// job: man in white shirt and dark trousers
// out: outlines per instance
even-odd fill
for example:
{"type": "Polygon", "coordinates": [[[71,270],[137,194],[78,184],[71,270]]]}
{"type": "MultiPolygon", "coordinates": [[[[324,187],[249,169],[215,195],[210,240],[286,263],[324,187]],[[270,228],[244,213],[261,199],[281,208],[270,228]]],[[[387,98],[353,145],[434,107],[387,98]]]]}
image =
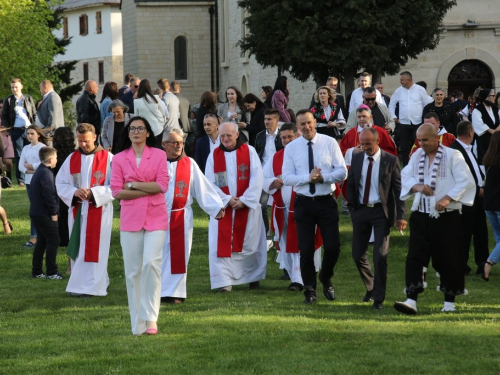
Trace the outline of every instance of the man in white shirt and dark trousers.
{"type": "Polygon", "coordinates": [[[316,270],[314,265],[315,237],[316,224],[319,228],[323,239],[324,253],[319,279],[323,286],[323,294],[329,300],[334,300],[335,296],[334,289],[330,280],[334,273],[333,269],[337,262],[340,251],[339,226],[339,217],[337,203],[334,197],[335,183],[339,183],[345,180],[347,173],[347,169],[339,147],[335,139],[316,132],[316,122],[312,113],[308,110],[300,110],[296,115],[298,129],[302,132],[302,136],[289,144],[285,149],[283,168],[283,181],[285,185],[293,186],[296,193],[296,199],[294,204],[300,254],[301,275],[304,283],[305,295],[304,304],[310,304],[316,302],[317,298],[316,291],[316,270]]]}
{"type": "MultiPolygon", "coordinates": [[[[284,148],[279,135],[278,123],[279,119],[279,111],[273,108],[265,109],[264,116],[265,114],[264,121],[266,130],[259,132],[256,137],[255,144],[255,148],[260,159],[263,167],[268,160],[272,160],[273,155],[278,151],[284,148]]],[[[267,235],[269,235],[269,219],[267,214],[269,194],[263,190],[260,201],[264,223],[267,235]]],[[[272,245],[272,240],[268,237],[268,250],[272,245]]]]}
{"type": "Polygon", "coordinates": [[[415,140],[415,135],[416,131],[422,122],[422,114],[424,106],[434,101],[427,93],[424,88],[413,83],[411,72],[405,71],[400,74],[400,81],[401,85],[393,94],[390,101],[389,110],[395,122],[400,141],[398,156],[399,154],[404,165],[408,164],[410,150],[415,140]],[[397,103],[399,103],[399,117],[396,116],[395,112],[397,103]]]}
{"type": "Polygon", "coordinates": [[[379,144],[379,133],[373,128],[365,128],[360,134],[360,145],[364,152],[353,154],[347,182],[347,196],[353,227],[352,256],[367,290],[363,302],[373,301],[373,309],[382,309],[385,296],[387,277],[387,260],[391,227],[395,225],[401,232],[406,226],[406,203],[400,199],[401,189],[401,180],[399,160],[396,156],[390,154],[380,149],[379,144]],[[374,277],[367,256],[369,241],[373,230],[374,236],[373,259],[375,271],[374,277]]]}
{"type": "Polygon", "coordinates": [[[435,127],[430,124],[422,124],[416,134],[421,147],[412,155],[408,165],[402,170],[402,184],[401,199],[405,200],[415,196],[411,207],[409,248],[406,260],[406,301],[394,303],[395,309],[405,314],[414,315],[417,311],[417,297],[424,289],[422,270],[431,257],[433,266],[440,275],[440,283],[439,290],[444,293],[444,303],[443,312],[455,311],[454,301],[456,296],[464,293],[464,269],[461,242],[461,220],[460,213],[463,205],[472,205],[476,191],[474,180],[462,155],[456,150],[442,146],[439,142],[435,127]]]}
{"type": "Polygon", "coordinates": [[[483,269],[483,265],[487,260],[489,255],[488,242],[488,232],[485,211],[483,205],[483,198],[484,194],[483,181],[485,177],[479,166],[477,159],[473,154],[471,144],[474,137],[474,130],[470,121],[462,121],[457,126],[457,139],[450,147],[461,152],[473,176],[476,186],[476,192],[473,205],[471,207],[463,205],[461,218],[462,226],[462,246],[465,270],[464,273],[466,277],[470,275],[471,269],[468,264],[470,244],[473,238],[475,261],[477,267],[476,274],[480,274],[483,269]]]}

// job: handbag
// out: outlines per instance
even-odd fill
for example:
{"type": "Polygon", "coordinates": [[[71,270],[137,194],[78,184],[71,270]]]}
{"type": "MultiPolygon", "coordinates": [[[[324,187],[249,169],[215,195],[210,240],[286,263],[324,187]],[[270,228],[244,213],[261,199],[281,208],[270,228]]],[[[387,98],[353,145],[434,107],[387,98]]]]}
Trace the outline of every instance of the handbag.
{"type": "Polygon", "coordinates": [[[11,188],[12,186],[12,182],[10,178],[6,176],[0,176],[2,190],[3,189],[11,188]]]}

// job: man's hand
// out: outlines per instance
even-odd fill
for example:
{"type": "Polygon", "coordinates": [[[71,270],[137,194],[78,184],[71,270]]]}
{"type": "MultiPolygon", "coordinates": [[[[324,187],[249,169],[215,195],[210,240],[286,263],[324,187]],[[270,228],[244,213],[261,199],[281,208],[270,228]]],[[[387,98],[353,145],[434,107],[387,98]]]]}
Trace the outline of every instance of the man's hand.
{"type": "Polygon", "coordinates": [[[484,190],[485,189],[481,188],[479,190],[478,196],[481,198],[485,197],[484,196],[484,190]]]}
{"type": "Polygon", "coordinates": [[[392,130],[390,126],[387,125],[387,122],[384,126],[384,129],[389,133],[391,133],[392,130]]]}
{"type": "Polygon", "coordinates": [[[412,191],[417,192],[419,192],[427,196],[431,196],[434,195],[434,192],[432,188],[428,185],[421,184],[417,184],[412,187],[412,191]]]}
{"type": "Polygon", "coordinates": [[[268,190],[281,189],[284,184],[282,180],[283,179],[278,178],[271,183],[268,190]]]}
{"type": "Polygon", "coordinates": [[[393,120],[394,120],[396,124],[399,124],[399,122],[398,118],[394,118],[393,120]]]}
{"type": "Polygon", "coordinates": [[[230,202],[229,200],[229,205],[235,210],[241,209],[245,207],[244,203],[237,197],[231,197],[230,202]]]}
{"type": "Polygon", "coordinates": [[[238,122],[238,126],[240,130],[241,129],[245,130],[247,126],[248,125],[244,122],[238,122]]]}
{"type": "Polygon", "coordinates": [[[309,180],[310,182],[315,184],[317,183],[321,183],[323,182],[323,178],[321,174],[321,169],[315,166],[311,171],[310,174],[309,180]]]}
{"type": "Polygon", "coordinates": [[[218,220],[222,219],[225,215],[225,210],[223,207],[219,212],[215,218],[217,220],[218,220]]]}
{"type": "Polygon", "coordinates": [[[333,121],[329,121],[327,124],[327,126],[328,128],[337,127],[337,123],[333,121]]]}
{"type": "Polygon", "coordinates": [[[396,223],[396,227],[397,227],[399,231],[404,231],[404,229],[405,229],[407,225],[407,221],[403,220],[397,220],[396,223]]]}
{"type": "Polygon", "coordinates": [[[450,203],[451,199],[449,196],[445,196],[436,203],[435,209],[438,211],[444,211],[450,203]]]}
{"type": "Polygon", "coordinates": [[[83,189],[81,188],[76,190],[74,196],[81,200],[81,201],[90,199],[92,196],[92,191],[89,189],[83,189]]]}
{"type": "Polygon", "coordinates": [[[58,215],[52,215],[51,217],[52,221],[58,221],[58,215]]]}

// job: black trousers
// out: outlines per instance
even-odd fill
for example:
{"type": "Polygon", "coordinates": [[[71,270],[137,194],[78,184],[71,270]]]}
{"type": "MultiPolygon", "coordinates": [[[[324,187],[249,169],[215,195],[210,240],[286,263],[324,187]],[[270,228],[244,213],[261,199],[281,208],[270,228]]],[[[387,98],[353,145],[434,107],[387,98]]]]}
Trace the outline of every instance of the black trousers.
{"type": "Polygon", "coordinates": [[[338,260],[340,250],[339,227],[339,217],[336,200],[332,196],[329,200],[314,201],[305,197],[297,196],[294,203],[295,217],[297,225],[298,243],[300,254],[301,274],[303,281],[306,296],[316,296],[316,287],[317,283],[316,272],[314,264],[315,240],[315,234],[316,224],[319,228],[323,239],[324,253],[319,280],[324,283],[328,283],[335,272],[333,270],[338,260]]]}
{"type": "Polygon", "coordinates": [[[387,279],[387,260],[390,236],[390,226],[381,204],[372,208],[363,206],[355,210],[350,211],[353,229],[352,256],[367,290],[373,292],[372,296],[375,301],[382,302],[385,300],[386,285],[387,279]],[[375,271],[375,276],[373,275],[370,264],[367,257],[369,241],[373,227],[374,237],[373,260],[375,271]]]}
{"type": "Polygon", "coordinates": [[[269,194],[262,190],[260,201],[261,206],[262,216],[265,227],[266,233],[266,237],[269,232],[269,227],[268,208],[268,204],[269,194]]]}
{"type": "Polygon", "coordinates": [[[406,261],[406,285],[408,298],[413,294],[423,292],[422,269],[431,257],[434,269],[440,273],[441,286],[440,290],[447,296],[453,297],[462,294],[464,289],[464,268],[461,244],[462,237],[456,234],[461,232],[461,216],[458,211],[444,212],[440,214],[439,218],[432,218],[426,213],[416,211],[411,214],[410,221],[410,229],[409,250],[406,261]]]}
{"type": "Polygon", "coordinates": [[[43,273],[43,258],[45,253],[46,269],[46,275],[48,276],[56,274],[59,271],[56,263],[57,251],[59,244],[59,239],[58,222],[53,220],[48,216],[44,217],[32,216],[31,217],[37,232],[37,241],[33,252],[32,269],[32,274],[38,275],[43,273]]]}
{"type": "Polygon", "coordinates": [[[410,151],[415,141],[416,137],[416,131],[420,125],[401,124],[397,124],[399,133],[400,147],[400,151],[401,159],[404,165],[408,164],[410,151]]]}
{"type": "Polygon", "coordinates": [[[483,206],[483,198],[476,196],[472,208],[462,208],[461,222],[462,224],[462,247],[464,262],[465,272],[470,274],[471,270],[468,264],[471,240],[473,240],[475,262],[478,269],[487,260],[489,255],[488,240],[488,232],[485,212],[483,206]]]}

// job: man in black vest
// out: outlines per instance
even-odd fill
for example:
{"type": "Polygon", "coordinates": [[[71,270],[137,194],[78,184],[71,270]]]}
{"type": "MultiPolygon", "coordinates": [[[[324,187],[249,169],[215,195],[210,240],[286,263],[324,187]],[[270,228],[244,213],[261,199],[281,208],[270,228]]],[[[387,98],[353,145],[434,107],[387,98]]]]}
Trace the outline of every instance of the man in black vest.
{"type": "Polygon", "coordinates": [[[495,91],[490,89],[481,90],[476,100],[479,104],[475,108],[472,113],[472,123],[474,130],[477,135],[477,156],[479,164],[482,164],[482,160],[488,148],[492,134],[499,128],[500,122],[498,108],[494,103],[495,91]]]}
{"type": "Polygon", "coordinates": [[[470,121],[462,121],[457,126],[457,139],[450,147],[459,151],[463,156],[471,172],[476,184],[476,194],[474,200],[473,206],[463,206],[461,218],[462,224],[462,246],[464,259],[465,273],[465,277],[470,275],[471,269],[468,264],[471,239],[473,239],[474,247],[475,262],[477,266],[476,274],[482,273],[482,265],[487,260],[489,255],[488,244],[488,233],[485,212],[483,206],[483,198],[484,194],[483,185],[484,175],[480,168],[476,158],[472,153],[472,148],[471,144],[474,137],[474,130],[470,121]]]}

